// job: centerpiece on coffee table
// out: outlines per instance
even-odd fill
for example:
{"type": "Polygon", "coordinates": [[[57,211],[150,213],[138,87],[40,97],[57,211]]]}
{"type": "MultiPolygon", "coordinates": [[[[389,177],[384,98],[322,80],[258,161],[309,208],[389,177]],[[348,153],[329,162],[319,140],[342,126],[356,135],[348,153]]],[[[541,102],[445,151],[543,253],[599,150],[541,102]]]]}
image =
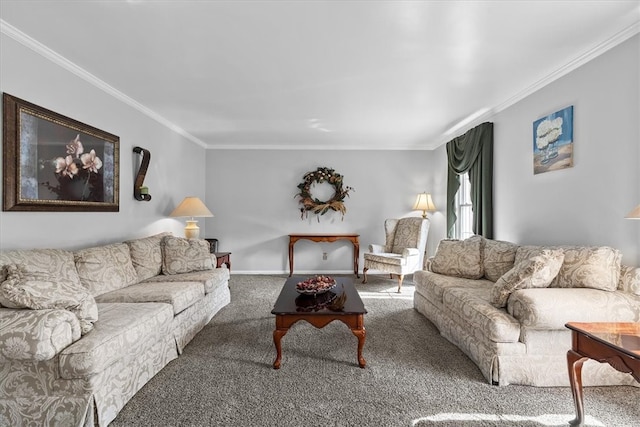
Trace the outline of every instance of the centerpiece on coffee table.
{"type": "Polygon", "coordinates": [[[322,294],[330,290],[336,286],[336,280],[329,276],[319,275],[315,275],[317,276],[307,278],[307,279],[296,284],[296,291],[302,294],[309,295],[314,295],[322,294]]]}

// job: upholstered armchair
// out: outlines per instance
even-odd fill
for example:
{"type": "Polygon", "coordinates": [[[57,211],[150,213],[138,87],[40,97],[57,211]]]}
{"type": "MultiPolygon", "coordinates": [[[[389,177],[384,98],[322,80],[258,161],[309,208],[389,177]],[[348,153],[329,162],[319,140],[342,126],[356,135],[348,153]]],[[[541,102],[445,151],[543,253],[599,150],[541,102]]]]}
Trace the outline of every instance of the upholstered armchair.
{"type": "Polygon", "coordinates": [[[430,220],[417,217],[385,220],[386,245],[369,244],[369,252],[364,254],[363,283],[367,283],[367,270],[372,269],[387,272],[392,278],[394,274],[398,276],[398,291],[400,293],[404,276],[422,268],[430,220]]]}

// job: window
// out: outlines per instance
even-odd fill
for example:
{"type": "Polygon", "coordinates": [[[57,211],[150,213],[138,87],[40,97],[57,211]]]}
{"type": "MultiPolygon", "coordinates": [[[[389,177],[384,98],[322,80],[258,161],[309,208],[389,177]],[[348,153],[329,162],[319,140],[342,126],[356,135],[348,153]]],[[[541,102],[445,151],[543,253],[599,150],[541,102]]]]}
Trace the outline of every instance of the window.
{"type": "Polygon", "coordinates": [[[460,186],[456,195],[455,206],[457,219],[454,225],[454,237],[458,239],[463,240],[474,235],[473,228],[473,213],[470,192],[471,187],[467,173],[459,175],[460,186]]]}

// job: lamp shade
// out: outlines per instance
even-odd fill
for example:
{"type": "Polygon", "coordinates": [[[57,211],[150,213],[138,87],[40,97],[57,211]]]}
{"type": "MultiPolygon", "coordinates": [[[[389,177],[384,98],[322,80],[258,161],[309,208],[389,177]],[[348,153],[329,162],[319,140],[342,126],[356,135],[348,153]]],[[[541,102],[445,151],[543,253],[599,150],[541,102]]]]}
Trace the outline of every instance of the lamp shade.
{"type": "Polygon", "coordinates": [[[640,205],[637,206],[625,216],[625,218],[630,219],[640,219],[640,205]]]}
{"type": "Polygon", "coordinates": [[[418,195],[413,210],[431,211],[435,211],[436,208],[432,200],[431,194],[426,193],[422,193],[418,195]]]}
{"type": "Polygon", "coordinates": [[[425,192],[418,195],[413,210],[422,210],[422,217],[427,218],[426,211],[435,211],[436,208],[433,202],[430,194],[425,192]]]}
{"type": "Polygon", "coordinates": [[[198,197],[186,197],[173,211],[170,215],[170,217],[211,217],[215,216],[212,213],[198,197]]]}

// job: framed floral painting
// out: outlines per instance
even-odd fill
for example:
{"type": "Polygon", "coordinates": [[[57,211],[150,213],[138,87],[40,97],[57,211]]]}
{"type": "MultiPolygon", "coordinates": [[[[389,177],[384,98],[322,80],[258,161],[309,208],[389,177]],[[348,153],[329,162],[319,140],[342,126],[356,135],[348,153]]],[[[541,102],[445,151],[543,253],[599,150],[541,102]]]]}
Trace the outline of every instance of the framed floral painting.
{"type": "Polygon", "coordinates": [[[3,211],[119,211],[119,137],[4,93],[3,101],[3,211]]]}

